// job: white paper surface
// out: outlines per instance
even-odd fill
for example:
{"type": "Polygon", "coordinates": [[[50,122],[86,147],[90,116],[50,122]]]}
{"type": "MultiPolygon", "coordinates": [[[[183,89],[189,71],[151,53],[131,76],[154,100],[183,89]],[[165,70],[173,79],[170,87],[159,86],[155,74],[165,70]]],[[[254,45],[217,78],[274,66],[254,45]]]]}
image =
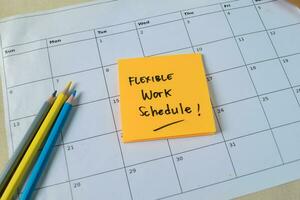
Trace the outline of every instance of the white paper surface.
{"type": "Polygon", "coordinates": [[[300,66],[300,10],[283,1],[247,0],[228,1],[208,0],[169,0],[165,1],[153,0],[136,1],[132,0],[117,0],[105,2],[98,2],[46,12],[10,18],[0,22],[1,44],[1,67],[8,140],[11,154],[18,144],[41,104],[54,89],[60,90],[70,80],[74,81],[80,94],[78,105],[73,109],[72,122],[63,132],[63,136],[58,143],[53,158],[37,191],[36,199],[123,199],[128,200],[145,199],[227,199],[253,192],[300,178],[300,66]],[[118,106],[119,98],[116,59],[121,58],[183,53],[201,52],[204,56],[208,80],[219,131],[215,136],[165,140],[128,144],[123,144],[120,139],[121,131],[118,106]]]}

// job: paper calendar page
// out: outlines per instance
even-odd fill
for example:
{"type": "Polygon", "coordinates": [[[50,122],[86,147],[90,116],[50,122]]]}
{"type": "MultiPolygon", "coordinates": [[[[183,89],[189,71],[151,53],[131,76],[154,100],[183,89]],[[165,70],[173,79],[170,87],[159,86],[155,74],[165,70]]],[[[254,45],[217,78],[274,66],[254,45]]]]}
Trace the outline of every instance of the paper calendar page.
{"type": "Polygon", "coordinates": [[[97,2],[45,12],[5,19],[0,22],[1,46],[0,59],[8,141],[11,155],[18,145],[41,104],[55,89],[59,90],[70,80],[74,81],[80,96],[72,114],[72,123],[63,131],[62,136],[56,145],[55,152],[46,172],[36,191],[35,199],[114,199],[118,200],[159,199],[173,200],[178,199],[228,199],[291,181],[300,178],[300,103],[300,10],[283,1],[253,0],[222,1],[218,0],[158,1],[113,0],[104,2],[97,2]],[[182,53],[203,53],[213,109],[218,130],[216,135],[212,136],[163,140],[126,144],[121,143],[122,130],[120,126],[117,58],[141,57],[182,53]]]}

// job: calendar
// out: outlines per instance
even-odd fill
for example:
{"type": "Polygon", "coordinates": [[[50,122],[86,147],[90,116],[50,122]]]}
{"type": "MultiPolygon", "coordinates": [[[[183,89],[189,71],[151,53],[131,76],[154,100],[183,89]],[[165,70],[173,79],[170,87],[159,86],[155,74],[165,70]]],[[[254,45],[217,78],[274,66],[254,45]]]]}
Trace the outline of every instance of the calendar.
{"type": "Polygon", "coordinates": [[[11,154],[15,150],[42,103],[55,90],[61,90],[68,81],[72,80],[79,94],[77,103],[72,111],[72,122],[63,130],[48,167],[35,192],[36,199],[50,200],[57,199],[71,200],[90,199],[129,200],[145,200],[164,199],[168,200],[229,199],[291,181],[300,179],[300,10],[284,1],[278,0],[169,0],[165,1],[153,0],[112,0],[94,2],[66,8],[5,19],[0,22],[1,46],[0,62],[8,142],[11,154]],[[143,57],[187,53],[201,53],[204,59],[205,67],[217,129],[217,135],[124,144],[121,139],[123,130],[120,125],[118,75],[117,59],[122,58],[143,57]]]}

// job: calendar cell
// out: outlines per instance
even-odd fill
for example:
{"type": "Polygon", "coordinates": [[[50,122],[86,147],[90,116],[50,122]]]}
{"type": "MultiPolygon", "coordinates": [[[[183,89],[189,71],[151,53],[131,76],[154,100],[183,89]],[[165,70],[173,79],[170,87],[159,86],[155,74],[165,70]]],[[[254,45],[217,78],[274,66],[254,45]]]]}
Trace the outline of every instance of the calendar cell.
{"type": "Polygon", "coordinates": [[[223,141],[222,133],[218,131],[215,135],[203,136],[191,137],[185,138],[171,139],[169,140],[171,149],[173,154],[176,154],[191,150],[200,148],[206,146],[208,146],[212,144],[219,143],[223,141]]]}
{"type": "Polygon", "coordinates": [[[263,106],[271,126],[272,127],[274,127],[282,125],[300,120],[300,107],[295,96],[294,95],[292,90],[290,89],[286,89],[288,90],[284,90],[261,96],[260,97],[263,106]]]}
{"type": "Polygon", "coordinates": [[[212,5],[204,7],[194,8],[196,9],[189,9],[181,12],[183,17],[184,18],[188,18],[196,16],[208,14],[216,12],[218,12],[222,11],[222,9],[220,5],[216,4],[217,5],[212,5]]]}
{"type": "Polygon", "coordinates": [[[191,190],[200,187],[227,180],[236,177],[228,154],[224,143],[221,143],[207,147],[176,155],[174,157],[179,178],[180,179],[183,191],[191,190]],[[213,173],[208,173],[207,171],[208,169],[213,171],[213,173]]]}
{"type": "Polygon", "coordinates": [[[75,179],[97,174],[116,169],[123,167],[122,159],[117,137],[118,136],[114,133],[102,136],[91,139],[83,140],[73,143],[65,144],[66,157],[67,157],[70,179],[75,179]]]}
{"type": "Polygon", "coordinates": [[[47,49],[41,49],[30,52],[18,55],[11,56],[4,58],[5,74],[6,75],[7,87],[11,87],[22,84],[34,81],[45,79],[51,79],[51,74],[48,55],[47,53],[47,49]]]}
{"type": "Polygon", "coordinates": [[[82,31],[84,32],[80,32],[66,35],[58,37],[50,38],[47,41],[48,47],[51,47],[66,44],[73,43],[79,41],[87,40],[92,39],[95,37],[93,31],[82,31]]]}
{"type": "MultiPolygon", "coordinates": [[[[5,57],[15,55],[20,55],[22,54],[31,52],[42,49],[46,49],[47,47],[47,45],[46,40],[38,40],[33,42],[25,43],[18,45],[14,45],[6,47],[6,49],[3,45],[3,56],[5,57]]],[[[4,42],[4,40],[1,41],[4,42]]]]}
{"type": "Polygon", "coordinates": [[[285,70],[289,80],[292,86],[300,86],[300,78],[299,80],[300,69],[299,65],[300,61],[300,54],[295,55],[281,58],[281,62],[285,70]]]}
{"type": "Polygon", "coordinates": [[[238,176],[241,176],[276,166],[282,164],[281,159],[275,142],[270,131],[264,131],[256,134],[229,141],[227,143],[228,148],[236,171],[238,176]]]}
{"type": "Polygon", "coordinates": [[[191,47],[191,46],[183,21],[173,21],[175,22],[171,22],[163,24],[153,26],[140,29],[138,29],[139,36],[141,40],[141,42],[145,55],[148,56],[160,54],[185,48],[191,47]],[[159,38],[159,41],[156,40],[159,38]]]}
{"type": "Polygon", "coordinates": [[[123,24],[122,24],[111,26],[100,28],[95,30],[95,34],[97,37],[108,36],[106,35],[111,35],[128,31],[135,30],[136,30],[135,24],[133,23],[125,23],[123,24]]]}
{"type": "Polygon", "coordinates": [[[261,18],[267,29],[271,29],[283,26],[299,23],[300,21],[299,12],[296,6],[294,6],[288,2],[287,1],[283,1],[279,3],[275,1],[273,1],[268,3],[257,5],[256,5],[258,13],[260,14],[261,18]]]}
{"type": "Polygon", "coordinates": [[[107,100],[103,100],[74,107],[71,112],[70,116],[71,116],[70,120],[72,121],[72,126],[68,126],[69,124],[67,123],[63,131],[64,137],[64,141],[66,143],[83,139],[100,135],[108,133],[115,131],[115,127],[114,125],[113,118],[108,98],[107,100]]]}
{"type": "Polygon", "coordinates": [[[240,48],[244,58],[247,64],[266,60],[275,58],[277,57],[273,47],[270,41],[266,32],[257,32],[259,33],[254,33],[246,35],[236,37],[236,40],[240,48]]]}
{"type": "Polygon", "coordinates": [[[53,149],[53,151],[49,159],[49,161],[44,171],[43,172],[38,184],[37,187],[43,187],[52,185],[68,181],[68,173],[65,159],[64,150],[63,146],[58,146],[53,149]]]}
{"type": "Polygon", "coordinates": [[[300,144],[300,136],[299,132],[300,128],[300,123],[298,122],[292,124],[273,129],[273,132],[280,150],[281,154],[283,158],[284,162],[290,162],[295,160],[300,159],[299,142],[300,144]]]}
{"type": "Polygon", "coordinates": [[[198,52],[203,54],[203,59],[205,64],[206,70],[208,74],[214,73],[240,66],[244,65],[244,63],[242,57],[240,53],[237,45],[233,37],[228,39],[225,39],[220,41],[214,42],[207,44],[195,47],[195,52],[198,52]]]}
{"type": "Polygon", "coordinates": [[[243,136],[252,133],[268,129],[269,127],[261,106],[257,97],[256,97],[220,107],[215,109],[217,114],[224,137],[227,140],[243,136]]]}
{"type": "Polygon", "coordinates": [[[243,99],[251,97],[256,96],[256,93],[246,68],[244,67],[234,69],[214,74],[211,76],[211,80],[209,82],[208,81],[210,90],[212,101],[214,106],[217,106],[229,103],[243,99]]]}
{"type": "Polygon", "coordinates": [[[118,69],[118,65],[112,65],[108,67],[104,67],[104,72],[107,85],[110,98],[111,97],[118,96],[119,94],[119,82],[118,69]]]}
{"type": "Polygon", "coordinates": [[[75,200],[100,199],[98,198],[101,197],[101,199],[118,200],[129,200],[131,199],[125,172],[123,168],[122,170],[117,170],[82,179],[71,182],[73,198],[75,200]],[[115,188],[117,186],[116,190],[111,190],[111,188],[115,188]]]}
{"type": "Polygon", "coordinates": [[[296,24],[298,25],[295,25],[283,28],[272,30],[269,31],[269,34],[272,41],[279,56],[285,56],[293,54],[300,53],[300,37],[299,39],[300,31],[300,24],[296,24]]]}
{"type": "Polygon", "coordinates": [[[218,12],[216,13],[208,14],[195,17],[187,19],[185,19],[185,23],[190,37],[193,45],[198,45],[223,39],[227,38],[232,37],[232,33],[229,26],[225,16],[223,12],[218,12]]]}
{"type": "Polygon", "coordinates": [[[188,151],[199,148],[217,143],[219,143],[223,141],[222,133],[221,133],[216,117],[215,118],[215,122],[216,128],[217,130],[215,135],[203,136],[191,137],[185,138],[169,139],[169,142],[171,150],[173,154],[177,154],[183,152],[188,151]]]}
{"type": "Polygon", "coordinates": [[[91,69],[96,68],[101,66],[98,52],[97,47],[96,40],[94,39],[87,40],[68,44],[51,47],[49,47],[49,53],[51,66],[52,68],[53,76],[59,76],[91,69]]]}
{"type": "Polygon", "coordinates": [[[173,162],[171,157],[161,159],[133,166],[126,168],[131,189],[133,197],[133,199],[138,199],[149,200],[161,198],[169,195],[176,194],[180,192],[180,188],[178,182],[173,162]]]}
{"type": "Polygon", "coordinates": [[[234,35],[240,35],[264,30],[264,27],[258,15],[254,6],[249,6],[251,7],[247,7],[225,11],[225,13],[227,17],[232,29],[234,33],[234,35]]]}
{"type": "Polygon", "coordinates": [[[42,105],[49,97],[53,92],[53,85],[52,80],[43,80],[45,81],[40,81],[12,88],[8,90],[8,99],[10,103],[9,104],[10,118],[13,119],[21,118],[34,115],[37,114],[38,111],[42,105]],[[32,91],[33,91],[40,95],[36,95],[33,99],[32,96],[32,91]],[[30,105],[29,107],[28,99],[30,99],[30,105]]]}
{"type": "MultiPolygon", "coordinates": [[[[156,159],[169,156],[170,155],[170,151],[168,145],[167,140],[158,140],[156,141],[146,142],[126,143],[121,142],[121,146],[125,164],[126,166],[133,165],[147,161],[156,159]]],[[[121,137],[121,133],[119,131],[119,135],[120,141],[122,141],[121,137]]]]}
{"type": "Polygon", "coordinates": [[[253,5],[253,1],[251,0],[244,0],[242,1],[231,1],[223,3],[222,4],[223,10],[234,10],[232,9],[247,7],[253,5]]]}
{"type": "Polygon", "coordinates": [[[284,89],[285,89],[290,87],[290,85],[283,69],[278,59],[274,59],[276,60],[273,60],[262,62],[247,66],[258,94],[262,94],[284,89]],[[267,77],[272,77],[272,79],[271,79],[267,77]]]}
{"type": "Polygon", "coordinates": [[[22,119],[14,120],[10,122],[11,136],[12,134],[13,149],[14,147],[13,151],[17,150],[16,149],[19,145],[24,137],[25,133],[24,130],[27,130],[31,124],[35,117],[36,116],[31,116],[33,117],[29,117],[22,119]]]}
{"type": "Polygon", "coordinates": [[[106,98],[108,97],[107,91],[103,74],[102,68],[99,69],[91,70],[80,73],[79,73],[57,77],[54,80],[54,84],[55,88],[59,91],[61,91],[69,81],[71,81],[76,85],[72,86],[78,91],[80,91],[79,95],[75,104],[79,104],[86,103],[106,98]]]}
{"type": "Polygon", "coordinates": [[[173,12],[175,13],[171,13],[162,15],[149,18],[147,18],[139,20],[136,21],[136,27],[139,28],[143,28],[152,26],[166,23],[174,21],[182,20],[180,19],[182,18],[180,12],[173,12]]]}
{"type": "Polygon", "coordinates": [[[116,64],[118,59],[134,57],[142,57],[143,55],[142,49],[139,40],[136,29],[132,31],[129,31],[112,35],[101,37],[97,39],[100,53],[103,66],[112,65],[112,64],[116,64]],[[124,41],[128,41],[125,44],[124,41]]]}
{"type": "Polygon", "coordinates": [[[60,184],[49,187],[43,188],[36,191],[32,194],[33,199],[40,200],[50,200],[57,199],[72,200],[72,197],[70,189],[69,183],[62,183],[64,184],[60,184]]]}
{"type": "MultiPolygon", "coordinates": [[[[31,124],[35,117],[36,116],[30,116],[32,117],[28,117],[21,119],[14,120],[10,122],[11,133],[13,145],[13,150],[14,152],[19,145],[23,139],[26,133],[26,132],[31,124]]],[[[61,138],[59,137],[57,142],[56,145],[62,144],[61,143],[61,138]]]]}

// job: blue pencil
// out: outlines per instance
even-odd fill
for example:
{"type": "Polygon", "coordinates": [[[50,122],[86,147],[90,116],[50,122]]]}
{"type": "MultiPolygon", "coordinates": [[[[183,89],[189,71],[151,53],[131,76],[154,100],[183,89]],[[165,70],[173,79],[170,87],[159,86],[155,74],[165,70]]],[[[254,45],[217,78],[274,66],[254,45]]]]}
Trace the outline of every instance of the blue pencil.
{"type": "Polygon", "coordinates": [[[28,200],[30,199],[38,181],[41,176],[44,169],[46,165],[48,160],[57,140],[60,133],[63,127],[72,108],[72,104],[74,100],[75,94],[76,96],[76,91],[73,91],[73,92],[63,106],[51,130],[43,148],[34,166],[24,187],[23,193],[21,195],[19,199],[20,200],[28,200]]]}

